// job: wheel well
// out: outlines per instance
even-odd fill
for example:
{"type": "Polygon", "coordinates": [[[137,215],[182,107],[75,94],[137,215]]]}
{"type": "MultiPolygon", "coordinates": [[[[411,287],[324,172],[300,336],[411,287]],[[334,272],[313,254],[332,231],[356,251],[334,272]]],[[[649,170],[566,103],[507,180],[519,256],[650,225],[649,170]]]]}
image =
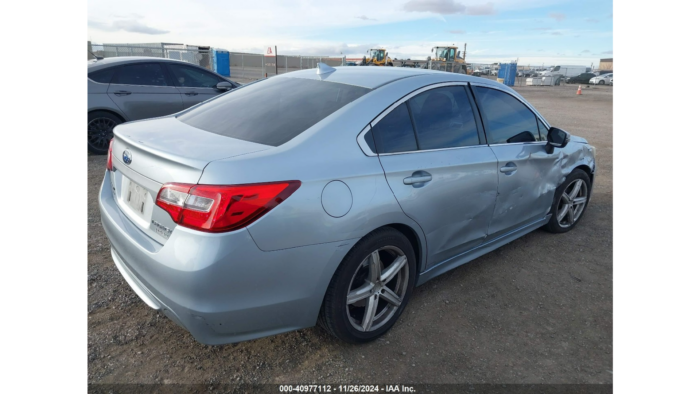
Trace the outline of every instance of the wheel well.
{"type": "Polygon", "coordinates": [[[390,227],[400,232],[407,237],[411,244],[413,248],[417,264],[416,271],[417,273],[420,272],[422,260],[421,258],[422,254],[422,249],[419,237],[412,228],[403,224],[396,223],[383,226],[386,227],[390,227]]]}
{"type": "Polygon", "coordinates": [[[112,114],[116,116],[124,122],[126,121],[123,116],[116,112],[112,110],[106,109],[95,109],[88,112],[88,115],[92,113],[99,112],[106,112],[112,114]]]}
{"type": "Polygon", "coordinates": [[[594,176],[590,168],[586,165],[581,165],[575,168],[576,169],[580,169],[584,171],[588,175],[591,182],[592,184],[593,182],[593,178],[594,176]]]}

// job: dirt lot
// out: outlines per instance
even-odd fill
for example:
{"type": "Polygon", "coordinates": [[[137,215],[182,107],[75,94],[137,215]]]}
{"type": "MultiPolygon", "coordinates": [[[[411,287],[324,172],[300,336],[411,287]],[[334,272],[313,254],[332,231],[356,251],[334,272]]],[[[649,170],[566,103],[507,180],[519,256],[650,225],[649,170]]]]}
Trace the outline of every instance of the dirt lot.
{"type": "Polygon", "coordinates": [[[109,243],[101,227],[97,198],[105,167],[105,156],[88,156],[88,383],[361,383],[612,383],[612,87],[586,87],[582,96],[575,96],[576,86],[527,87],[517,88],[552,124],[588,139],[597,149],[598,170],[590,206],[576,230],[559,236],[539,230],[417,288],[402,317],[387,335],[374,343],[358,346],[341,343],[317,327],[254,341],[215,347],[198,344],[187,332],[144,304],[122,278],[110,258],[109,243]]]}

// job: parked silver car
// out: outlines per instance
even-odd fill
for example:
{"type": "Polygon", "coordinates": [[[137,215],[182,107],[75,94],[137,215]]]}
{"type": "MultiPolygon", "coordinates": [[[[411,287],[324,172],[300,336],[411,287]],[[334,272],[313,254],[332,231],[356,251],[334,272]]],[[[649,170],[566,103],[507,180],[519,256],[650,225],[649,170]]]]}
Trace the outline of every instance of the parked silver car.
{"type": "Polygon", "coordinates": [[[595,149],[585,141],[551,125],[513,89],[493,81],[459,74],[400,67],[322,67],[318,69],[293,72],[246,85],[179,114],[116,126],[99,200],[104,229],[111,242],[113,260],[126,281],[148,306],[159,310],[186,329],[201,343],[220,344],[253,339],[319,324],[341,340],[357,343],[373,340],[391,328],[407,305],[414,287],[541,227],[556,233],[568,232],[580,221],[590,198],[595,171],[595,149]]]}
{"type": "Polygon", "coordinates": [[[602,85],[607,84],[612,85],[613,75],[613,73],[609,73],[597,76],[596,76],[590,79],[588,83],[595,85],[602,85]]]}
{"type": "Polygon", "coordinates": [[[97,154],[106,154],[113,128],[120,123],[173,114],[240,85],[230,81],[204,68],[180,61],[149,57],[115,57],[88,61],[88,151],[97,154]]]}

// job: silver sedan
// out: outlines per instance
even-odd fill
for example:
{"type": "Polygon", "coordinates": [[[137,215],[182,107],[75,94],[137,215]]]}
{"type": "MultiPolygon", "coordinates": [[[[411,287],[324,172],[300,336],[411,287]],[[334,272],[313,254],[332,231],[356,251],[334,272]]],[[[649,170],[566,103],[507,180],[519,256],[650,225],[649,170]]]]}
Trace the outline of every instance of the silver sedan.
{"type": "Polygon", "coordinates": [[[568,232],[581,220],[591,194],[595,170],[595,149],[583,139],[551,126],[522,96],[501,83],[465,75],[409,68],[363,67],[330,67],[320,64],[318,70],[302,70],[249,84],[177,114],[115,127],[99,201],[103,226],[111,242],[113,259],[120,273],[147,305],[162,312],[205,344],[220,344],[253,339],[319,324],[336,337],[354,344],[374,340],[389,330],[401,316],[415,287],[541,227],[555,233],[568,232]]]}

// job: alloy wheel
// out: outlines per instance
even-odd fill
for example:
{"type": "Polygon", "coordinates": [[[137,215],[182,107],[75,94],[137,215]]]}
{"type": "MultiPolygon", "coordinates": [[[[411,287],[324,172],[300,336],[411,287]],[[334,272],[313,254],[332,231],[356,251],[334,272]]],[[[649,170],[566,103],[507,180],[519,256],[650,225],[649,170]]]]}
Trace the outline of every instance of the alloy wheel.
{"type": "Polygon", "coordinates": [[[566,228],[572,226],[580,217],[583,212],[588,199],[588,192],[586,183],[581,179],[576,179],[565,188],[559,201],[557,211],[557,221],[562,228],[566,228]]]}
{"type": "Polygon", "coordinates": [[[114,120],[104,117],[98,117],[88,122],[88,143],[95,148],[99,150],[107,150],[111,139],[113,138],[113,128],[118,124],[114,120]]]}
{"type": "Polygon", "coordinates": [[[392,246],[385,246],[374,251],[364,259],[357,269],[350,283],[346,299],[346,313],[353,327],[359,331],[366,332],[377,330],[392,318],[401,305],[408,289],[409,273],[409,265],[405,253],[399,248],[392,246]]]}

